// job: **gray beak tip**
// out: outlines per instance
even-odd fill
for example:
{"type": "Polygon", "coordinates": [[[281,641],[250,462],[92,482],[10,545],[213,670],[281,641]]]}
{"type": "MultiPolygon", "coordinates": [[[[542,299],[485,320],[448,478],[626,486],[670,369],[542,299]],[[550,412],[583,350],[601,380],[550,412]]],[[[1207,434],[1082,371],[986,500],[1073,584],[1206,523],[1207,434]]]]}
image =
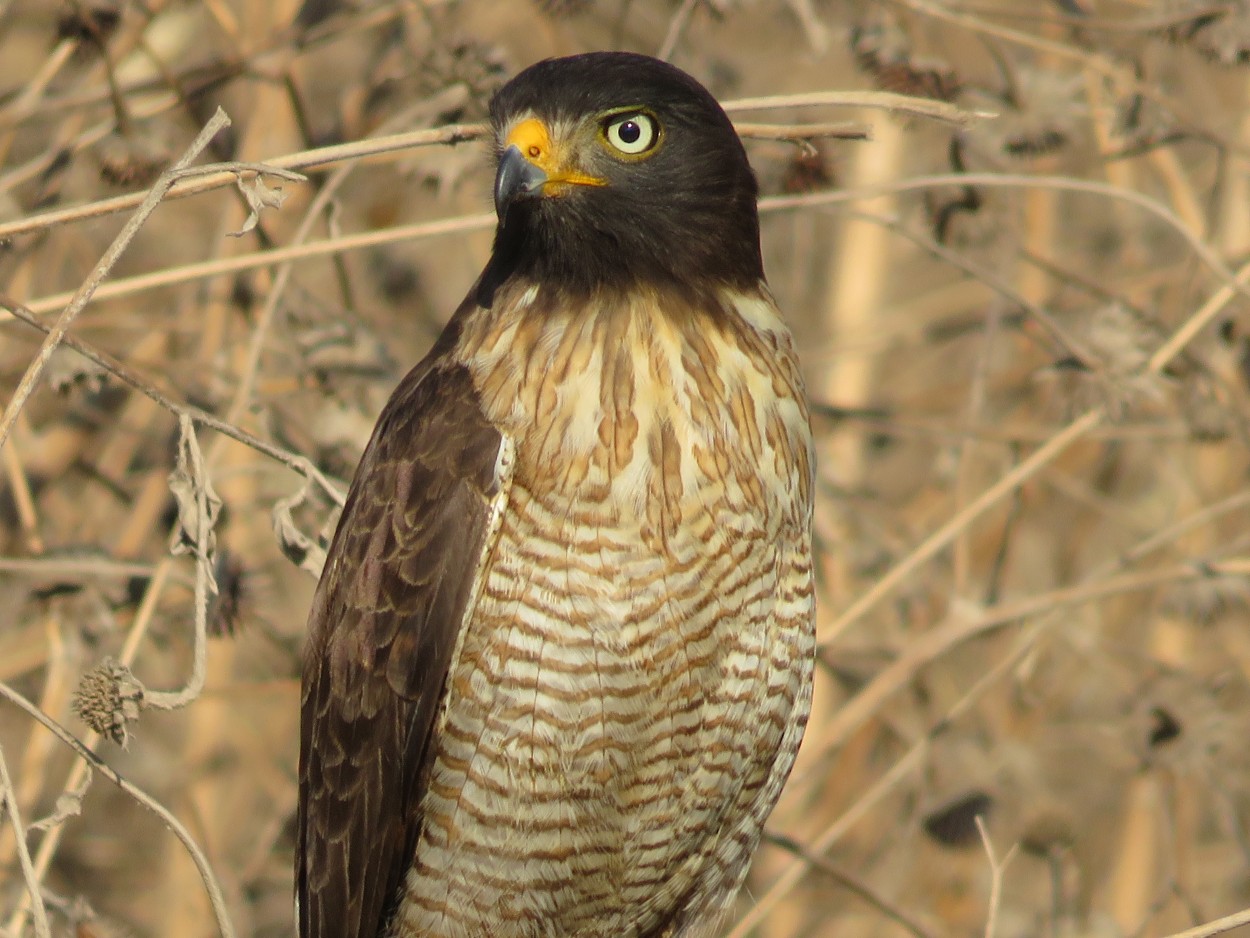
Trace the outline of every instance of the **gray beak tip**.
{"type": "Polygon", "coordinates": [[[519,198],[532,196],[541,192],[541,188],[547,178],[543,171],[525,158],[517,146],[513,145],[506,149],[499,160],[494,190],[494,200],[496,213],[499,221],[503,222],[511,204],[519,198]]]}

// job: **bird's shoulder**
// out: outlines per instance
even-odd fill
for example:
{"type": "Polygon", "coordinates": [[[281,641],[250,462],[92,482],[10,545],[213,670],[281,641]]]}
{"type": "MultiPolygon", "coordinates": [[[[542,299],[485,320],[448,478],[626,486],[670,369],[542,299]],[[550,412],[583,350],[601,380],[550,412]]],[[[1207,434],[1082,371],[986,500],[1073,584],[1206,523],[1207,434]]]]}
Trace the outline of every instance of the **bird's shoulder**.
{"type": "Polygon", "coordinates": [[[304,663],[301,732],[298,892],[301,938],[375,938],[392,912],[420,832],[420,814],[446,682],[506,500],[510,475],[510,440],[484,415],[471,375],[442,342],[397,387],[379,419],[353,481],[313,603],[304,663]]]}

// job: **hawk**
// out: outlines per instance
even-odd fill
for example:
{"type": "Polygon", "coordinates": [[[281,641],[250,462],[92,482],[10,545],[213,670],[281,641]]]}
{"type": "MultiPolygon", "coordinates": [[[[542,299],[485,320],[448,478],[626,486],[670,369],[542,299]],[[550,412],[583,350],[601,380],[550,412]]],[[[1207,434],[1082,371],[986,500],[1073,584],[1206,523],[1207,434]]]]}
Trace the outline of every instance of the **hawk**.
{"type": "Polygon", "coordinates": [[[731,122],[707,90],[675,66],[632,53],[595,53],[539,62],[502,87],[490,105],[498,158],[494,192],[498,223],[490,261],[427,356],[400,382],[381,415],[354,478],[311,609],[303,675],[296,878],[300,938],[652,938],[708,934],[741,886],[763,826],[793,763],[809,710],[815,651],[811,530],[814,463],[807,402],[792,340],[766,285],[760,255],[756,181],[731,122]]]}

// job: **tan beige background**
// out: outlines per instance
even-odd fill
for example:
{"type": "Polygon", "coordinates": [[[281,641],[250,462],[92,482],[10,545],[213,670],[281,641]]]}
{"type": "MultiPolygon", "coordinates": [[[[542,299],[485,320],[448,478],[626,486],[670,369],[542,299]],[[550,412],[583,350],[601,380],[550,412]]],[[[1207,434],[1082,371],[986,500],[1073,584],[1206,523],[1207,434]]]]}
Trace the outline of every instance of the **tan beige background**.
{"type": "MultiPolygon", "coordinates": [[[[65,3],[0,2],[0,235],[21,219],[144,189],[221,105],[233,122],[200,160],[262,160],[371,135],[481,119],[490,90],[533,59],[595,48],[662,49],[724,99],[877,89],[935,97],[1000,116],[961,124],[832,106],[737,111],[739,120],[792,124],[855,120],[871,125],[870,142],[751,139],[748,149],[765,191],[764,240],[770,280],[798,335],[819,417],[822,665],[815,714],[799,764],[727,933],[736,936],[1144,936],[1167,935],[1250,905],[1250,493],[1247,489],[1247,295],[1229,280],[1250,258],[1250,7],[1232,3],[741,0],[414,0],[305,3],[227,0],[65,3]]],[[[346,480],[389,388],[430,342],[488,255],[489,230],[394,239],[299,260],[286,280],[258,253],[291,245],[330,169],[317,170],[238,239],[248,209],[233,186],[159,205],[110,277],[166,276],[89,304],[71,330],[180,402],[192,402],[346,480]]],[[[194,562],[168,555],[178,421],[165,409],[62,349],[16,419],[0,458],[0,680],[85,738],[69,700],[83,672],[123,655],[149,689],[177,690],[192,672],[194,562]]],[[[210,612],[206,688],[183,710],[143,713],[126,749],[99,742],[102,758],[180,817],[208,855],[239,936],[291,936],[291,856],[299,650],[313,580],[279,552],[270,513],[302,480],[274,459],[201,428],[207,471],[225,506],[216,531],[223,599],[210,612]]],[[[152,814],[97,776],[75,815],[27,836],[55,934],[200,938],[216,932],[203,886],[185,850],[152,814]]],[[[490,211],[491,167],[480,141],[353,161],[305,238],[310,243],[490,211]]],[[[34,224],[0,246],[0,292],[52,321],[124,223],[125,213],[34,224]]],[[[50,815],[82,776],[70,751],[10,704],[0,700],[0,745],[23,824],[50,815]]],[[[0,822],[0,935],[31,934],[12,826],[0,822]]],[[[38,351],[41,334],[0,312],[0,399],[6,403],[38,351]]],[[[334,522],[331,500],[317,491],[293,512],[300,530],[314,538],[334,522]]]]}

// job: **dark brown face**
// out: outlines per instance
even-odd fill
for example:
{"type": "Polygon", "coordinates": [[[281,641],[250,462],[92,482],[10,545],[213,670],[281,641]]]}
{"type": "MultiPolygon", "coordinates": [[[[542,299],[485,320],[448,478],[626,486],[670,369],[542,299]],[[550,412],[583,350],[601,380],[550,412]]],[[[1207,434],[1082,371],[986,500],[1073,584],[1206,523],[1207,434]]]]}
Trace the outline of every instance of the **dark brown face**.
{"type": "Polygon", "coordinates": [[[697,291],[720,285],[750,288],[762,278],[756,203],[757,184],[733,125],[712,96],[689,75],[659,60],[628,53],[594,53],[540,62],[517,75],[492,100],[491,113],[499,159],[495,193],[499,221],[492,264],[496,284],[515,274],[577,294],[611,286],[646,283],[697,291]]]}

